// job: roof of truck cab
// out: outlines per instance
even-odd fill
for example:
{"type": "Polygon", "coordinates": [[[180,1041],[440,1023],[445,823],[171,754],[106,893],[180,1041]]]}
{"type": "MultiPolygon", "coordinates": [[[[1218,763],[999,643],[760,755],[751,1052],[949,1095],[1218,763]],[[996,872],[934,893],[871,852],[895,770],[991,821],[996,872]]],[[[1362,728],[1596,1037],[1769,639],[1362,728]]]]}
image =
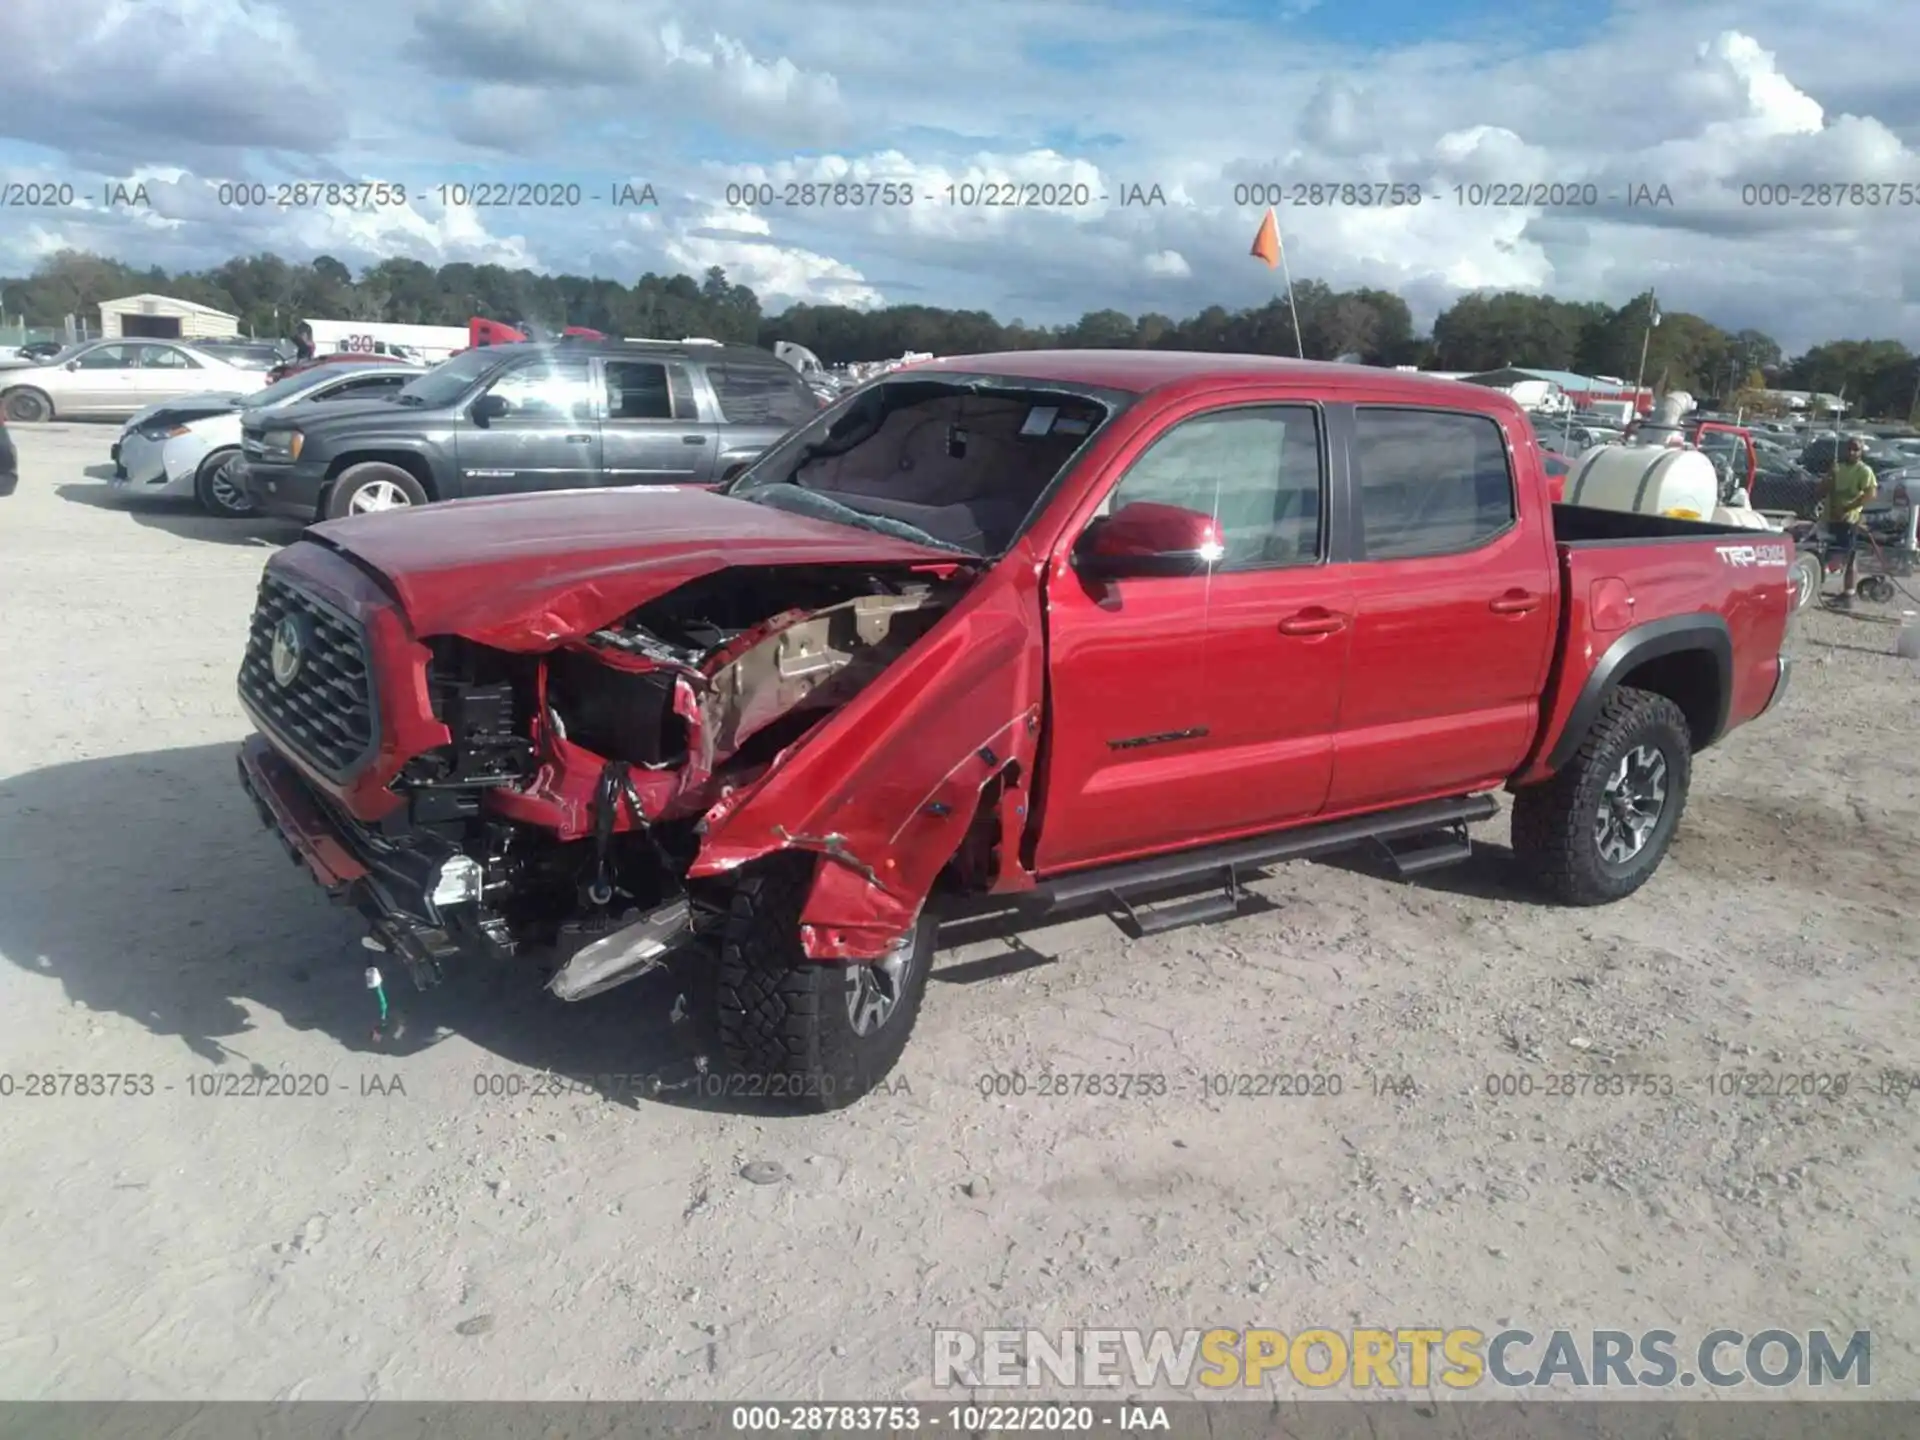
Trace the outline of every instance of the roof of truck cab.
{"type": "Polygon", "coordinates": [[[935,370],[1031,381],[1065,383],[1140,395],[1192,381],[1298,384],[1317,389],[1363,392],[1368,400],[1431,404],[1493,412],[1518,407],[1500,391],[1439,377],[1355,364],[1304,360],[1264,355],[1184,351],[1060,349],[949,356],[918,363],[892,373],[905,380],[935,370]]]}

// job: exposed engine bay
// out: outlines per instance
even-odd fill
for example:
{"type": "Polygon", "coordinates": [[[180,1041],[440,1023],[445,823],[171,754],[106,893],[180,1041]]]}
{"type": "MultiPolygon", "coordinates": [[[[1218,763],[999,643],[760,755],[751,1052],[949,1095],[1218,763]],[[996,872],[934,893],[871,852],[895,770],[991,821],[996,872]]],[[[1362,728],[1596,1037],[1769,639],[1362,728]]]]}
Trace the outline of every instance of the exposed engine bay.
{"type": "Polygon", "coordinates": [[[645,965],[608,966],[610,943],[627,959],[636,944],[656,960],[678,936],[701,929],[701,896],[683,883],[713,805],[754,784],[780,755],[859,691],[935,624],[973,579],[970,567],[937,566],[928,571],[797,567],[721,570],[659,597],[583,638],[544,655],[509,654],[454,637],[433,640],[429,679],[433,709],[454,740],[409,762],[392,787],[409,801],[403,823],[388,822],[386,839],[362,832],[363,842],[449,854],[453,873],[471,875],[470,894],[443,884],[432,923],[409,935],[375,933],[408,960],[422,985],[438,980],[436,951],[449,954],[476,931],[495,952],[584,957],[555,978],[556,993],[579,999],[644,972],[645,965]]]}

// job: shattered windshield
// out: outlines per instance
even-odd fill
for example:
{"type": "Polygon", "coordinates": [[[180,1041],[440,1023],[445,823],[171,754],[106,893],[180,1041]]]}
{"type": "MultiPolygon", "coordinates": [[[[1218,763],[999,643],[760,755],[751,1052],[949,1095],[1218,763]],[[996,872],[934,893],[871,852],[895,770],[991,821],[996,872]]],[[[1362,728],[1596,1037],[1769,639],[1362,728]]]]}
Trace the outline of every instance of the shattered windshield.
{"type": "Polygon", "coordinates": [[[1079,390],[1034,388],[1017,381],[976,380],[958,376],[951,379],[904,378],[867,387],[793,434],[734,481],[727,493],[751,502],[981,558],[995,555],[1010,547],[1058,476],[1120,408],[1120,399],[1079,390]]]}

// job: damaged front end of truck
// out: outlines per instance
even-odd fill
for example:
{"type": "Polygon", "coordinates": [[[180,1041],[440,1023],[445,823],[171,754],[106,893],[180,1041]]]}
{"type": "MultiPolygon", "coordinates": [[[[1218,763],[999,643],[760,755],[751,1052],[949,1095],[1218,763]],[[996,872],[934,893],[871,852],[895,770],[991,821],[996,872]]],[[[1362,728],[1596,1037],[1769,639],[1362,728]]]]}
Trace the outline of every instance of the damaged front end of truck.
{"type": "Polygon", "coordinates": [[[805,856],[812,867],[796,936],[806,959],[834,964],[884,961],[911,934],[936,884],[959,873],[968,888],[1023,888],[1022,831],[1040,729],[1044,666],[1038,558],[1024,538],[1025,522],[1111,410],[1096,398],[933,381],[897,384],[800,433],[763,468],[778,472],[749,500],[679,488],[466,502],[321,526],[269,563],[240,680],[241,699],[263,732],[243,747],[241,774],[264,817],[329,890],[367,914],[374,944],[401,959],[421,986],[437,983],[458,955],[543,957],[558,996],[584,999],[653,967],[724,914],[736,872],[775,856],[805,856]]]}
{"type": "MultiPolygon", "coordinates": [[[[950,614],[978,577],[969,566],[805,567],[719,570],[540,653],[518,652],[455,635],[424,641],[424,714],[447,738],[407,758],[382,789],[400,802],[390,813],[368,819],[302,785],[293,792],[314,814],[274,815],[290,761],[260,736],[243,753],[242,775],[291,845],[317,855],[316,874],[369,918],[374,942],[403,962],[421,986],[436,984],[457,955],[534,956],[557,965],[551,989],[570,1001],[597,994],[656,965],[714,918],[700,878],[722,875],[755,854],[805,849],[885,895],[900,866],[889,835],[868,828],[808,834],[819,805],[786,796],[790,826],[764,821],[765,806],[752,803],[794,747],[858,696],[950,614]]],[[[283,738],[295,764],[324,731],[274,679],[302,617],[296,586],[270,577],[246,671],[241,691],[265,729],[283,738]]],[[[308,640],[326,695],[346,698],[375,667],[332,658],[308,640]]],[[[898,908],[862,900],[840,919],[861,926],[898,908]]],[[[844,940],[818,947],[832,958],[858,958],[844,940]]],[[[307,621],[308,635],[331,629],[324,619],[307,621]]]]}

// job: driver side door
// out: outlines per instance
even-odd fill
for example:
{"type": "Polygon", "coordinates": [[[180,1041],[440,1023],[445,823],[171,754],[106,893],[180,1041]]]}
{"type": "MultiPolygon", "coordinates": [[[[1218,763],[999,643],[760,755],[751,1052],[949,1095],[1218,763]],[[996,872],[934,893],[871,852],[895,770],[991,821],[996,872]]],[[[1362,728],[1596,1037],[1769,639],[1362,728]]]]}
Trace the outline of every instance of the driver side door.
{"type": "Polygon", "coordinates": [[[1056,566],[1048,591],[1051,725],[1037,868],[1048,874],[1270,829],[1317,815],[1327,800],[1351,628],[1352,594],[1345,567],[1330,564],[1332,517],[1327,429],[1316,406],[1275,400],[1221,406],[1215,399],[1175,414],[1122,467],[1078,544],[1107,516],[1136,503],[1173,506],[1213,517],[1222,553],[1197,573],[1088,581],[1075,568],[1056,566]]]}
{"type": "MultiPolygon", "coordinates": [[[[94,346],[71,360],[56,402],[62,413],[96,415],[117,413],[125,406],[140,347],[128,343],[114,342],[94,346]]],[[[126,413],[130,414],[139,406],[126,406],[126,413]]]]}
{"type": "Polygon", "coordinates": [[[456,442],[463,496],[475,496],[577,488],[596,484],[600,466],[600,424],[585,359],[540,359],[500,374],[472,404],[461,421],[456,442]],[[482,407],[490,398],[502,411],[496,415],[484,415],[482,407]]]}

